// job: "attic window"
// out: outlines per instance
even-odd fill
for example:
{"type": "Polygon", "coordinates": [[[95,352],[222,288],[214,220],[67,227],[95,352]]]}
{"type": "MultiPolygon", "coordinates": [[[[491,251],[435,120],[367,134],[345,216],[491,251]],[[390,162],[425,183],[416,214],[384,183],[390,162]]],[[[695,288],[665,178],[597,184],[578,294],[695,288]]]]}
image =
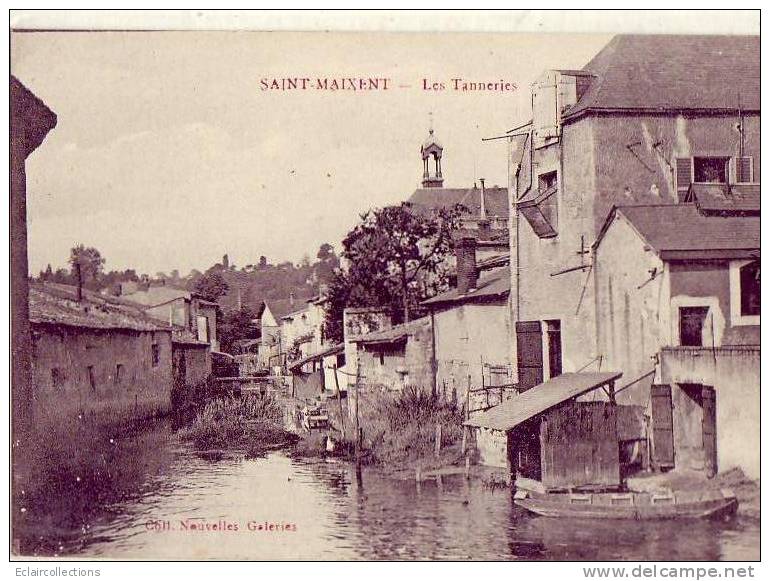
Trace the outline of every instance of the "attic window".
{"type": "Polygon", "coordinates": [[[697,183],[728,183],[729,167],[730,157],[693,157],[693,181],[697,183]]]}

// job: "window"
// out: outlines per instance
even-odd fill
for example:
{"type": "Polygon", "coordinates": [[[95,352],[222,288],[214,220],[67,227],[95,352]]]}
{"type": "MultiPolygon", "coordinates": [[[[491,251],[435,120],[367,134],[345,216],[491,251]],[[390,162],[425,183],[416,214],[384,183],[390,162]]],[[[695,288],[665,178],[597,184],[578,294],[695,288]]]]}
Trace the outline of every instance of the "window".
{"type": "Polygon", "coordinates": [[[114,379],[114,383],[118,386],[121,382],[122,384],[123,374],[123,364],[117,364],[114,379]]]}
{"type": "Polygon", "coordinates": [[[160,361],[160,347],[157,343],[153,343],[151,348],[152,350],[151,355],[152,353],[152,366],[155,367],[159,365],[160,361]]]}
{"type": "Polygon", "coordinates": [[[96,384],[94,368],[93,366],[87,366],[87,372],[89,383],[91,388],[95,393],[96,389],[96,384]]]}
{"type": "Polygon", "coordinates": [[[728,183],[730,157],[693,157],[693,181],[697,183],[728,183]]]}
{"type": "Polygon", "coordinates": [[[740,268],[740,312],[741,316],[760,316],[760,266],[759,261],[754,261],[745,265],[740,268]]]}
{"type": "Polygon", "coordinates": [[[703,332],[705,321],[709,311],[709,307],[696,306],[698,307],[679,307],[679,314],[680,345],[684,346],[703,347],[703,332]]]}
{"type": "Polygon", "coordinates": [[[538,188],[540,192],[545,192],[550,189],[557,187],[557,171],[551,171],[538,176],[538,188]]]}
{"type": "Polygon", "coordinates": [[[51,368],[51,381],[53,389],[61,389],[63,385],[63,374],[59,368],[51,368]]]}

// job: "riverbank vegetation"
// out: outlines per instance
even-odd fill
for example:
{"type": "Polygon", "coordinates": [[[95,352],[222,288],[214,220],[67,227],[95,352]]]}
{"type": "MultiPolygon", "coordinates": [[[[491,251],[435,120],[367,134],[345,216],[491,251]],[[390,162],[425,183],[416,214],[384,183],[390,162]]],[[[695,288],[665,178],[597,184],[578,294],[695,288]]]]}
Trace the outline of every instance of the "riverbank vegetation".
{"type": "Polygon", "coordinates": [[[244,395],[240,397],[225,396],[214,399],[205,404],[190,423],[179,430],[179,437],[183,440],[189,441],[199,450],[245,450],[248,456],[258,455],[267,450],[281,448],[296,442],[297,436],[283,428],[283,407],[272,397],[259,397],[255,395],[244,395]]]}

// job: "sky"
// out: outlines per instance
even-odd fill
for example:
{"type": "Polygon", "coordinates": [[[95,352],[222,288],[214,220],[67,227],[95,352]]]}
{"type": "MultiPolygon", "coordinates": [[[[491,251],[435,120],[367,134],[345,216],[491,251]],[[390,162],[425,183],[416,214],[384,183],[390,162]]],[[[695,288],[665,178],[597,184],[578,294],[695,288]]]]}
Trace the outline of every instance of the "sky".
{"type": "Polygon", "coordinates": [[[544,70],[581,68],[612,38],[608,35],[482,34],[475,33],[189,32],[54,32],[12,33],[11,71],[58,115],[58,124],[27,162],[30,273],[66,265],[70,247],[80,243],[98,248],[106,260],[106,270],[133,268],[150,274],[208,268],[226,253],[237,266],[256,263],[263,254],[273,263],[313,258],[324,241],[336,247],[366,209],[402,202],[418,187],[422,174],[420,151],[432,117],[435,134],[444,148],[442,167],[446,187],[469,187],[482,176],[488,185],[507,185],[506,139],[482,142],[482,138],[498,136],[529,119],[530,85],[544,70]],[[262,91],[261,80],[286,77],[388,77],[392,82],[388,91],[262,91]],[[484,93],[453,91],[451,78],[516,84],[517,90],[484,93]],[[447,86],[445,91],[424,91],[422,79],[447,86]]]}

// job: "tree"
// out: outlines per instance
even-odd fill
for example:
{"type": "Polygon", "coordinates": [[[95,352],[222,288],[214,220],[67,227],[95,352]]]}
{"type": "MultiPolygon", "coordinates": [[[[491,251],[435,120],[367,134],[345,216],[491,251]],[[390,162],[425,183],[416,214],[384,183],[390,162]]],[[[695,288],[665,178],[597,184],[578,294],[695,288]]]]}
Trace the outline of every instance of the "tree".
{"type": "Polygon", "coordinates": [[[194,285],[193,291],[212,302],[217,302],[221,296],[225,295],[229,289],[229,286],[220,272],[214,271],[210,271],[198,278],[194,285]]]}
{"type": "Polygon", "coordinates": [[[244,339],[252,339],[257,337],[257,330],[256,326],[253,322],[257,315],[249,308],[245,306],[239,310],[224,314],[218,324],[218,332],[222,351],[228,353],[234,353],[236,345],[236,341],[244,339]]]}
{"type": "Polygon", "coordinates": [[[78,269],[79,266],[82,284],[90,283],[91,287],[97,282],[103,270],[105,260],[97,249],[92,247],[86,247],[81,243],[71,249],[69,262],[72,268],[72,277],[77,281],[78,269]]]}
{"type": "Polygon", "coordinates": [[[342,258],[346,259],[347,268],[335,275],[330,286],[325,332],[340,341],[342,313],[346,306],[381,306],[390,308],[396,321],[407,322],[412,316],[421,314],[420,302],[446,288],[448,281],[445,259],[452,249],[452,232],[459,227],[459,219],[465,208],[459,205],[440,210],[430,215],[415,211],[408,202],[369,211],[361,216],[361,222],[344,238],[342,258]]]}

